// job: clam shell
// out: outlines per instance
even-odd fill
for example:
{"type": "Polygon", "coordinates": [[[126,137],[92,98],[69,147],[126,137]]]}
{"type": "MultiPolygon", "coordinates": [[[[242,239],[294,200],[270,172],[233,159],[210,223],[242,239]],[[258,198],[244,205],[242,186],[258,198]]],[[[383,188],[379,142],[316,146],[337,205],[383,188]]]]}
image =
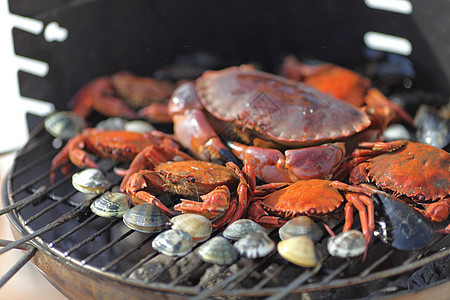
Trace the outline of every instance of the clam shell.
{"type": "Polygon", "coordinates": [[[126,122],[128,122],[124,119],[119,117],[111,117],[99,122],[96,126],[96,128],[106,130],[124,130],[126,122]]]}
{"type": "Polygon", "coordinates": [[[209,240],[199,247],[198,254],[203,261],[210,263],[221,265],[227,265],[231,264],[236,260],[238,256],[238,252],[228,240],[221,236],[217,236],[209,240]]]}
{"type": "Polygon", "coordinates": [[[106,193],[93,202],[90,207],[91,211],[95,214],[101,217],[109,218],[113,218],[122,217],[125,212],[129,209],[128,196],[122,193],[106,193]]]}
{"type": "Polygon", "coordinates": [[[354,230],[348,230],[350,231],[343,232],[335,236],[329,238],[327,245],[328,252],[333,256],[344,258],[356,257],[364,253],[366,248],[364,236],[360,231],[354,230]]]}
{"type": "Polygon", "coordinates": [[[310,218],[306,216],[299,216],[290,220],[279,229],[279,235],[281,240],[285,240],[297,236],[307,236],[311,238],[315,243],[322,237],[324,233],[320,226],[316,222],[310,218]]]}
{"type": "Polygon", "coordinates": [[[177,256],[179,257],[184,256],[192,250],[193,246],[193,241],[190,235],[185,231],[177,229],[171,229],[161,233],[157,236],[155,238],[152,243],[152,247],[157,251],[165,255],[172,256],[177,256]]]}
{"type": "Polygon", "coordinates": [[[234,246],[242,256],[249,258],[256,258],[263,257],[269,254],[275,247],[275,244],[264,231],[257,231],[253,232],[247,234],[235,243],[234,246]]]}
{"type": "Polygon", "coordinates": [[[247,233],[260,231],[265,232],[265,229],[260,225],[253,221],[249,219],[240,219],[227,226],[223,233],[223,236],[229,239],[236,240],[240,239],[241,238],[247,234],[247,233]]]}
{"type": "Polygon", "coordinates": [[[107,186],[110,184],[101,171],[101,170],[93,168],[89,168],[73,174],[72,179],[72,185],[79,191],[83,193],[95,193],[99,194],[104,192],[107,186]]]}
{"type": "Polygon", "coordinates": [[[125,225],[134,230],[146,233],[158,232],[163,230],[169,218],[154,204],[150,203],[143,203],[132,208],[125,212],[123,216],[123,221],[125,225]]]}
{"type": "Polygon", "coordinates": [[[81,132],[86,126],[85,121],[80,117],[70,111],[63,111],[52,114],[45,118],[44,125],[45,129],[52,135],[57,138],[65,140],[69,140],[70,139],[81,132]]]}
{"type": "Polygon", "coordinates": [[[182,214],[172,218],[170,221],[172,224],[172,229],[179,229],[188,232],[191,236],[194,242],[200,242],[205,240],[209,238],[211,234],[212,229],[212,225],[211,221],[207,218],[201,215],[195,214],[182,214]]]}
{"type": "Polygon", "coordinates": [[[280,241],[277,246],[278,252],[283,258],[294,264],[305,267],[314,267],[318,264],[318,260],[317,255],[315,249],[314,243],[310,237],[304,236],[298,236],[286,240],[280,241]]]}
{"type": "Polygon", "coordinates": [[[125,123],[124,129],[127,131],[137,132],[142,133],[150,132],[156,129],[155,128],[155,127],[149,123],[145,121],[139,120],[132,120],[134,121],[129,121],[125,123]]]}

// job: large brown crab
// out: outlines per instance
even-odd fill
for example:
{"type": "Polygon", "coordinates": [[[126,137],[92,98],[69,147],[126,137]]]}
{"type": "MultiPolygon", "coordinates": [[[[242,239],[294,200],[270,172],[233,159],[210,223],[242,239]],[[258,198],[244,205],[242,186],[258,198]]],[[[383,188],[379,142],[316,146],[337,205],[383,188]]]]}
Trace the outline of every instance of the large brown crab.
{"type": "Polygon", "coordinates": [[[219,157],[228,150],[219,137],[234,141],[229,143],[234,153],[246,164],[252,165],[258,177],[267,182],[292,182],[300,179],[319,178],[331,178],[342,170],[338,168],[343,162],[346,150],[342,141],[357,140],[374,140],[380,131],[366,131],[371,123],[369,118],[361,109],[322,93],[300,82],[260,71],[250,66],[240,66],[217,71],[206,71],[195,83],[185,83],[176,89],[169,104],[169,111],[173,117],[175,135],[182,145],[190,150],[198,157],[204,160],[210,160],[219,157]],[[235,142],[239,139],[252,147],[235,142]]]}
{"type": "Polygon", "coordinates": [[[356,166],[351,170],[350,181],[354,184],[359,184],[363,182],[373,182],[381,189],[392,193],[398,197],[421,208],[420,211],[431,221],[440,222],[446,219],[450,212],[450,154],[444,150],[425,144],[412,142],[404,140],[384,143],[380,142],[374,143],[365,142],[360,144],[361,149],[356,149],[353,153],[354,158],[352,162],[356,166]]]}

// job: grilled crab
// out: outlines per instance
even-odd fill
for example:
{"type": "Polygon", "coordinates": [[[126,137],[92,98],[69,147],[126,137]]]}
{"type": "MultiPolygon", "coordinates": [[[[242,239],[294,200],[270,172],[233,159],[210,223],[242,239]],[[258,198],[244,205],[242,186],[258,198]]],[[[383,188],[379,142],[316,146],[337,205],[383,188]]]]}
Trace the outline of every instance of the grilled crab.
{"type": "Polygon", "coordinates": [[[167,111],[167,101],[174,89],[174,85],[167,81],[160,81],[147,77],[139,77],[127,72],[123,71],[115,74],[109,77],[102,77],[94,79],[81,88],[72,100],[74,107],[73,111],[78,115],[85,118],[94,110],[106,116],[117,116],[129,119],[134,119],[139,116],[147,119],[153,122],[170,122],[171,119],[167,111]],[[137,113],[135,112],[139,109],[142,109],[137,113]]]}
{"type": "Polygon", "coordinates": [[[354,158],[352,162],[355,166],[350,173],[350,181],[354,184],[359,184],[365,182],[371,182],[384,191],[392,192],[395,196],[419,207],[421,212],[431,221],[440,222],[446,219],[450,212],[450,154],[444,150],[425,144],[412,142],[404,140],[382,143],[370,143],[366,142],[360,144],[361,149],[356,149],[353,153],[354,158]]]}
{"type": "Polygon", "coordinates": [[[252,165],[258,177],[267,182],[292,182],[300,179],[321,178],[331,178],[346,168],[340,168],[344,159],[346,151],[343,141],[356,140],[373,140],[381,132],[365,130],[372,124],[369,118],[361,109],[322,93],[300,82],[256,70],[251,66],[230,67],[220,71],[206,71],[195,83],[185,83],[176,89],[169,104],[169,111],[173,118],[175,135],[182,145],[190,150],[199,158],[203,160],[220,159],[228,150],[219,137],[228,140],[234,154],[246,164],[252,165]],[[253,146],[236,142],[237,139],[253,146]]]}

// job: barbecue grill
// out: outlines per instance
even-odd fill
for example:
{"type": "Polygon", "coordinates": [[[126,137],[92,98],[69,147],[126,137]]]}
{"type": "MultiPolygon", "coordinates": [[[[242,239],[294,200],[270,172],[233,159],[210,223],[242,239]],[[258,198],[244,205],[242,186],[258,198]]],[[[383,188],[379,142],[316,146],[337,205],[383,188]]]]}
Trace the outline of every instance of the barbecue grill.
{"type": "MultiPolygon", "coordinates": [[[[274,70],[285,54],[296,53],[354,67],[362,58],[362,49],[367,46],[384,50],[377,38],[389,37],[406,45],[386,50],[408,56],[416,68],[415,87],[439,92],[448,95],[450,91],[450,50],[445,26],[448,22],[445,12],[450,10],[450,3],[436,0],[432,8],[419,1],[389,1],[401,3],[403,8],[386,8],[380,5],[381,1],[347,1],[229,1],[225,3],[160,1],[67,1],[63,3],[49,1],[35,2],[10,2],[10,9],[14,13],[41,20],[46,24],[56,22],[69,31],[67,40],[59,44],[48,43],[19,30],[13,31],[17,54],[47,61],[50,67],[47,76],[41,78],[23,72],[19,73],[22,94],[29,97],[51,101],[59,111],[67,109],[68,101],[78,88],[90,79],[126,69],[142,75],[150,75],[182,53],[205,51],[217,54],[229,65],[255,61],[262,62],[268,70],[274,70]]],[[[168,257],[153,251],[151,243],[156,234],[142,234],[129,229],[118,219],[105,219],[92,214],[88,206],[101,195],[82,195],[71,186],[71,178],[58,175],[54,184],[49,181],[51,159],[60,151],[52,146],[53,138],[44,128],[42,118],[30,116],[31,131],[29,141],[17,154],[14,163],[2,189],[3,195],[2,214],[7,213],[17,241],[1,241],[0,254],[18,247],[26,253],[14,268],[18,268],[30,259],[63,294],[72,299],[89,298],[141,299],[150,297],[206,299],[212,297],[268,297],[281,300],[288,296],[307,292],[312,299],[360,298],[390,294],[399,295],[409,291],[388,283],[401,281],[414,288],[414,274],[438,263],[448,264],[450,237],[439,235],[426,248],[419,251],[397,251],[375,238],[370,244],[366,261],[359,258],[344,260],[328,256],[324,250],[326,235],[316,245],[322,254],[321,263],[315,268],[302,268],[285,261],[275,251],[265,258],[253,259],[241,258],[231,266],[216,266],[200,261],[194,251],[182,258],[168,257]]],[[[97,162],[111,184],[106,191],[114,191],[122,180],[112,170],[127,165],[98,157],[97,162]]],[[[424,287],[440,286],[449,289],[448,280],[441,278],[424,287]]],[[[178,200],[165,196],[165,204],[171,208],[178,200]]],[[[269,233],[275,241],[279,240],[277,231],[269,233]]],[[[343,223],[336,223],[335,229],[340,230],[343,223]]],[[[80,170],[72,166],[72,173],[80,170]]]]}

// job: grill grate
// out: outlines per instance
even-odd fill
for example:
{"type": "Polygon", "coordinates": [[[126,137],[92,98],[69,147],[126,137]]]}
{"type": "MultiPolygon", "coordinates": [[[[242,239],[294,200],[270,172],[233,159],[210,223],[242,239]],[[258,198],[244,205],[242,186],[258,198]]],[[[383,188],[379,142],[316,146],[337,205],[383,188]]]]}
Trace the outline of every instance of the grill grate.
{"type": "MultiPolygon", "coordinates": [[[[213,296],[236,297],[270,297],[270,299],[280,299],[291,293],[322,291],[360,285],[410,272],[450,254],[448,236],[437,236],[433,243],[420,251],[403,252],[392,249],[375,238],[371,242],[365,263],[359,258],[344,260],[324,255],[319,265],[312,270],[295,266],[284,260],[275,251],[263,258],[253,260],[241,258],[233,265],[224,267],[214,266],[203,262],[195,255],[195,250],[201,243],[196,245],[191,253],[182,258],[166,257],[152,250],[151,243],[156,234],[143,234],[129,229],[118,219],[104,219],[90,213],[89,205],[101,195],[87,196],[76,191],[71,187],[70,178],[58,174],[54,184],[50,184],[49,179],[51,159],[58,151],[51,147],[51,137],[40,126],[32,134],[29,142],[23,150],[18,153],[5,186],[8,203],[4,203],[5,207],[0,214],[9,213],[10,218],[24,237],[13,242],[2,241],[0,254],[14,248],[27,249],[27,253],[15,267],[2,277],[0,282],[4,283],[25,263],[32,258],[36,251],[30,244],[61,258],[69,265],[76,266],[123,284],[143,286],[150,293],[155,290],[169,293],[195,295],[194,299],[203,299],[213,296]],[[150,264],[154,269],[148,270],[150,264]]],[[[115,167],[122,167],[119,163],[110,160],[97,158],[97,162],[112,183],[106,191],[117,189],[121,179],[113,171],[115,167]]],[[[325,235],[317,245],[319,250],[324,248],[325,235]]],[[[270,233],[272,239],[278,241],[277,231],[270,233]]],[[[340,230],[342,222],[334,228],[340,230]]],[[[221,234],[216,230],[211,236],[221,234]]]]}

